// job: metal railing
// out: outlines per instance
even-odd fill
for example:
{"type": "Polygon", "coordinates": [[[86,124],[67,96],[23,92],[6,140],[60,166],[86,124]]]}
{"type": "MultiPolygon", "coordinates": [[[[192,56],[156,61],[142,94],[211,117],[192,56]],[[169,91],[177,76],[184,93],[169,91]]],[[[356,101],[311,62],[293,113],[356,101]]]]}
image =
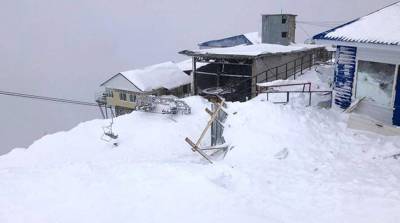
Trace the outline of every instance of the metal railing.
{"type": "Polygon", "coordinates": [[[316,64],[314,58],[314,54],[308,54],[301,57],[278,66],[271,68],[259,73],[254,76],[250,77],[247,79],[236,83],[236,84],[229,86],[232,90],[237,96],[248,97],[252,98],[252,97],[256,96],[256,92],[252,90],[256,88],[257,83],[261,83],[281,79],[288,79],[293,77],[294,81],[298,76],[303,74],[304,70],[313,68],[312,67],[316,64]]]}
{"type": "Polygon", "coordinates": [[[289,103],[290,99],[290,94],[307,94],[309,95],[308,100],[308,106],[311,106],[312,102],[312,95],[315,94],[322,94],[329,95],[330,99],[329,100],[328,107],[331,108],[332,106],[333,96],[332,91],[320,90],[311,90],[311,82],[305,82],[301,83],[295,83],[279,84],[264,86],[258,86],[256,90],[257,95],[261,93],[266,94],[267,98],[266,96],[267,101],[269,101],[269,95],[272,94],[286,94],[286,101],[274,102],[272,103],[281,104],[285,104],[289,103]],[[295,86],[299,86],[303,88],[300,90],[276,90],[273,88],[288,87],[292,87],[295,86]]]}
{"type": "Polygon", "coordinates": [[[307,94],[309,95],[308,100],[308,106],[311,106],[312,102],[312,95],[315,94],[324,94],[329,95],[330,99],[327,107],[330,108],[332,107],[333,95],[332,91],[325,91],[315,90],[311,90],[309,91],[282,91],[266,92],[262,92],[265,93],[267,96],[267,101],[269,101],[269,94],[286,94],[286,101],[278,102],[274,102],[272,103],[279,104],[285,104],[289,103],[290,99],[290,94],[307,94]]]}

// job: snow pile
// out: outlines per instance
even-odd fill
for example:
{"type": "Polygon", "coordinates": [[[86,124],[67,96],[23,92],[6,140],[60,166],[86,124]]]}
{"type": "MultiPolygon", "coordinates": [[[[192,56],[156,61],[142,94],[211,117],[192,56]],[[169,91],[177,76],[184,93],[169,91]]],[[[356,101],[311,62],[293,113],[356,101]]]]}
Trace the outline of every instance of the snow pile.
{"type": "Polygon", "coordinates": [[[396,3],[368,15],[358,19],[348,24],[346,24],[326,33],[322,39],[329,39],[345,41],[351,41],[383,44],[400,45],[400,2],[396,3]]]}
{"type": "Polygon", "coordinates": [[[208,102],[198,96],[184,99],[192,108],[192,115],[174,116],[137,112],[116,118],[114,131],[119,135],[119,146],[115,147],[100,140],[102,129],[110,121],[96,120],[84,123],[69,131],[47,136],[37,141],[26,150],[18,149],[0,158],[0,222],[218,222],[324,222],[328,223],[345,222],[397,222],[400,217],[400,170],[399,161],[387,157],[400,152],[400,139],[396,137],[385,137],[354,132],[346,128],[347,115],[337,111],[290,105],[277,105],[264,101],[265,94],[245,103],[228,103],[228,118],[225,124],[224,138],[234,147],[224,159],[210,165],[197,154],[191,152],[190,148],[184,141],[185,136],[196,140],[210,116],[203,109],[209,106],[208,102]]]}
{"type": "Polygon", "coordinates": [[[252,32],[243,34],[251,43],[252,41],[252,44],[260,44],[261,42],[261,37],[259,33],[260,32],[252,32]]]}
{"type": "Polygon", "coordinates": [[[188,84],[191,82],[191,78],[180,69],[175,63],[171,62],[166,62],[164,63],[158,64],[143,68],[144,69],[139,69],[122,72],[120,74],[122,75],[142,91],[149,91],[160,88],[172,89],[180,86],[188,84]]]}

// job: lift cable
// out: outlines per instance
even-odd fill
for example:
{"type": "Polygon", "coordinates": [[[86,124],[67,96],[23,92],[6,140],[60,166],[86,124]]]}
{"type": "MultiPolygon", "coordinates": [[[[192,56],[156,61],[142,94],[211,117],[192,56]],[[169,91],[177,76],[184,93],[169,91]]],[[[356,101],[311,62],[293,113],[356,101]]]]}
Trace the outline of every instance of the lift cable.
{"type": "Polygon", "coordinates": [[[0,90],[0,95],[12,96],[17,97],[27,98],[31,99],[49,101],[63,103],[80,105],[87,106],[96,106],[97,108],[98,104],[96,103],[82,101],[74,100],[59,98],[49,97],[45,96],[41,96],[29,94],[15,92],[3,91],[0,90]]]}

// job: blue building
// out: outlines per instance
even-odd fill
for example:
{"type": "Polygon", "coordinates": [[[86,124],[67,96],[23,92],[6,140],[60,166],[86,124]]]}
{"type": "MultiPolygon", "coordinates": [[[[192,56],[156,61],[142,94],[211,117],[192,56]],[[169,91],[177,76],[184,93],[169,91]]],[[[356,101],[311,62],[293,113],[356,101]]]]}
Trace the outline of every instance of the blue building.
{"type": "Polygon", "coordinates": [[[354,100],[361,99],[362,101],[359,105],[358,112],[382,123],[400,126],[400,14],[400,1],[384,8],[357,19],[314,36],[313,38],[317,44],[332,45],[337,47],[336,56],[335,83],[335,103],[344,109],[348,108],[354,100]]]}

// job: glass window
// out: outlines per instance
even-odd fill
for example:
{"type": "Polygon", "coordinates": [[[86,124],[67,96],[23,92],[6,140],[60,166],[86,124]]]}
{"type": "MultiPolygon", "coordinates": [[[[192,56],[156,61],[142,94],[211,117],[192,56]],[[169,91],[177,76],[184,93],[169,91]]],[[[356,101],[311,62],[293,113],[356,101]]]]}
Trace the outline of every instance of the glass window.
{"type": "Polygon", "coordinates": [[[282,24],[286,24],[287,20],[286,16],[282,16],[282,24]]]}
{"type": "Polygon", "coordinates": [[[120,92],[119,95],[120,100],[126,101],[127,99],[126,93],[120,92]]]}
{"type": "Polygon", "coordinates": [[[282,32],[281,34],[282,38],[287,38],[287,32],[282,32]]]}
{"type": "Polygon", "coordinates": [[[391,101],[392,97],[394,80],[395,72],[395,65],[391,64],[372,62],[359,60],[358,65],[356,89],[356,97],[359,98],[365,97],[372,101],[377,105],[387,107],[391,107],[391,101]]]}
{"type": "Polygon", "coordinates": [[[136,95],[132,94],[130,94],[129,97],[130,102],[135,102],[136,100],[136,95]]]}

